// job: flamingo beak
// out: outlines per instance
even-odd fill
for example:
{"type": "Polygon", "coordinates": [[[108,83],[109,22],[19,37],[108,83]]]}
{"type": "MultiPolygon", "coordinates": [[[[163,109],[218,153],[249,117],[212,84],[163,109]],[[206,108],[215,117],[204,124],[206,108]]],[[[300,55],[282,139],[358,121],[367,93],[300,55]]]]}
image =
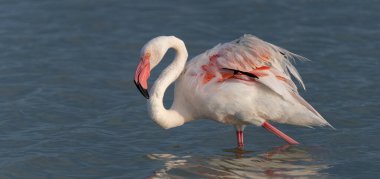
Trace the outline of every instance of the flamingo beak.
{"type": "Polygon", "coordinates": [[[140,62],[135,73],[134,80],[134,82],[136,86],[143,96],[147,99],[149,99],[148,86],[147,81],[150,75],[150,69],[149,56],[151,55],[144,55],[144,58],[141,58],[140,62]]]}

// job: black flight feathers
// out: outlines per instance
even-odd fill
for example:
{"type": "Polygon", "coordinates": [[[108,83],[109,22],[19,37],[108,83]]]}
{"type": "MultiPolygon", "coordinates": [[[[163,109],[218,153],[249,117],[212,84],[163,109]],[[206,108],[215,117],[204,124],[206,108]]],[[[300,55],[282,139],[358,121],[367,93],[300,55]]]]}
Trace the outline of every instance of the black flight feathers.
{"type": "Polygon", "coordinates": [[[259,79],[259,77],[255,75],[248,72],[240,71],[240,70],[225,68],[221,68],[225,70],[230,70],[234,72],[234,75],[239,74],[239,73],[253,78],[259,79]]]}

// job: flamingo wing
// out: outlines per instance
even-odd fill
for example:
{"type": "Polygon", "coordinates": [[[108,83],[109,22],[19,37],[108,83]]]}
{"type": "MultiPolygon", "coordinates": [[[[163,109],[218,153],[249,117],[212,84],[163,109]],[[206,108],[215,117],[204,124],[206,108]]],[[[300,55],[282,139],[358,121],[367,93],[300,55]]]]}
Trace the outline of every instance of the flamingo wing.
{"type": "Polygon", "coordinates": [[[259,83],[267,87],[276,95],[278,95],[285,100],[299,103],[315,115],[320,119],[320,125],[329,125],[318,112],[299,95],[297,87],[290,77],[293,76],[301,85],[305,90],[305,87],[301,77],[294,66],[292,65],[291,60],[299,59],[302,60],[306,60],[305,58],[262,40],[252,35],[245,35],[240,38],[231,42],[220,44],[204,53],[209,57],[207,63],[201,66],[203,72],[202,81],[205,85],[212,81],[221,82],[233,79],[237,79],[248,84],[259,83]]]}
{"type": "Polygon", "coordinates": [[[208,51],[209,59],[209,63],[201,67],[206,72],[206,76],[210,76],[210,73],[217,77],[221,77],[225,79],[232,77],[229,72],[224,71],[229,69],[237,75],[247,75],[248,73],[258,77],[257,81],[265,85],[280,95],[285,95],[285,91],[290,90],[297,93],[297,87],[291,79],[291,74],[299,81],[304,89],[304,85],[301,77],[295,68],[291,63],[290,60],[299,59],[303,60],[304,58],[298,55],[292,53],[286,50],[264,41],[252,35],[244,35],[244,36],[231,42],[219,45],[208,51]]]}

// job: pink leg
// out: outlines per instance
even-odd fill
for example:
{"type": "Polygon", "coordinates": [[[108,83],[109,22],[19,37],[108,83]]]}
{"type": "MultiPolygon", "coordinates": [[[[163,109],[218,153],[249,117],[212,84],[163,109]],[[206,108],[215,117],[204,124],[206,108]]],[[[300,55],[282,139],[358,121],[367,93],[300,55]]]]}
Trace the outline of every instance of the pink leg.
{"type": "Polygon", "coordinates": [[[298,142],[282,132],[278,129],[273,126],[269,123],[268,122],[264,122],[261,126],[270,132],[281,138],[290,144],[294,145],[299,144],[298,142]]]}
{"type": "Polygon", "coordinates": [[[242,130],[237,130],[236,132],[237,138],[237,142],[238,148],[243,148],[244,146],[244,134],[242,130]]]}

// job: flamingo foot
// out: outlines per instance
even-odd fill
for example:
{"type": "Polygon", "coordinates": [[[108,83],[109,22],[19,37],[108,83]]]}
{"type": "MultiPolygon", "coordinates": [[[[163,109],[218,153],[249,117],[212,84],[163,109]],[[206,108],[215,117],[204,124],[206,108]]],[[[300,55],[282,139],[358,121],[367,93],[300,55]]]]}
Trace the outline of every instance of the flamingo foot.
{"type": "Polygon", "coordinates": [[[269,122],[265,121],[262,125],[262,127],[269,131],[270,132],[281,138],[287,142],[288,143],[292,145],[296,145],[300,143],[298,142],[292,138],[285,134],[275,127],[270,124],[269,122]]]}

